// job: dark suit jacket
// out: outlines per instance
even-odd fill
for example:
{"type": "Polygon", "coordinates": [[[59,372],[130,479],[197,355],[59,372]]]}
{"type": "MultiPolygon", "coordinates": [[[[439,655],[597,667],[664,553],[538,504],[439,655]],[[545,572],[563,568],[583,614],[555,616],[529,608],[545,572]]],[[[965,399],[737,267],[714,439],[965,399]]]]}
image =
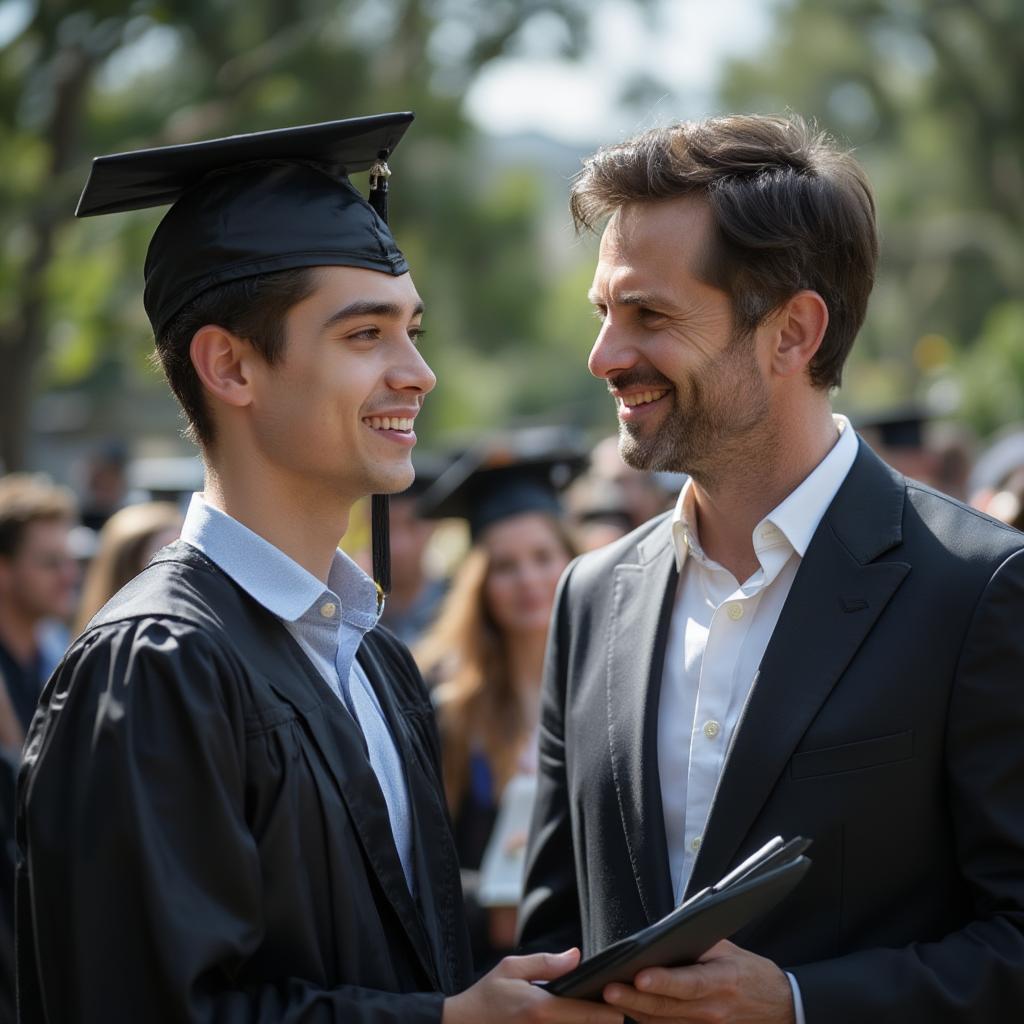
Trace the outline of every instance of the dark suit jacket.
{"type": "MultiPolygon", "coordinates": [[[[811,541],[768,648],[715,797],[689,892],[710,884],[774,835],[813,837],[811,872],[783,905],[734,939],[792,971],[800,983],[808,1024],[1002,1024],[1024,1019],[1024,536],[890,470],[862,444],[854,465],[811,541]]],[[[550,639],[542,716],[539,794],[530,842],[521,935],[524,947],[581,945],[590,954],[662,917],[673,906],[655,747],[660,678],[677,579],[668,518],[661,516],[616,544],[575,561],[562,580],[550,639]]]]}
{"type": "Polygon", "coordinates": [[[418,673],[405,649],[382,629],[367,634],[359,653],[406,765],[418,894],[410,895],[391,833],[387,809],[358,727],[282,624],[198,552],[181,542],[165,552],[107,606],[72,647],[48,684],[29,735],[19,787],[18,964],[21,1020],[29,1024],[148,1022],[432,1022],[440,1021],[443,996],[462,989],[471,974],[456,857],[443,799],[433,713],[418,673]]]}

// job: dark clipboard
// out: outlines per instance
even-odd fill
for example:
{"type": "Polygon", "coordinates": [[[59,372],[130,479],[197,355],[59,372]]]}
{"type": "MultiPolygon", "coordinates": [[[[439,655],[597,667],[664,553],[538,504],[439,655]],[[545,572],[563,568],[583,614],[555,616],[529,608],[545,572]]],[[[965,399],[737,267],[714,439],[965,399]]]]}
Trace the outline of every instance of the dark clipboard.
{"type": "Polygon", "coordinates": [[[631,983],[640,970],[653,966],[671,967],[692,964],[718,941],[728,937],[779,903],[802,879],[812,862],[803,855],[811,840],[797,837],[787,842],[777,837],[714,885],[697,893],[659,921],[588,958],[567,974],[544,985],[547,991],[557,996],[600,1001],[604,987],[611,982],[631,983]]]}

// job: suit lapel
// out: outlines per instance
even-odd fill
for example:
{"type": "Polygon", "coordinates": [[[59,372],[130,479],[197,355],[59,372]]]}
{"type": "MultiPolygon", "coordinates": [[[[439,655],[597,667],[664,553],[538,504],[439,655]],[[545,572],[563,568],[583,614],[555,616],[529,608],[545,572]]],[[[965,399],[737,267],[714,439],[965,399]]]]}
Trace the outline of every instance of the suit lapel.
{"type": "MultiPolygon", "coordinates": [[[[450,944],[443,935],[442,922],[448,922],[457,901],[454,889],[461,884],[454,845],[450,840],[450,826],[435,780],[434,768],[410,730],[388,684],[389,670],[368,637],[360,647],[357,657],[363,665],[381,706],[402,760],[412,822],[414,876],[416,881],[420,924],[429,934],[429,947],[435,958],[441,957],[450,944]]],[[[437,961],[433,965],[434,976],[439,978],[443,965],[437,961]]]]}
{"type": "Polygon", "coordinates": [[[677,579],[668,523],[638,545],[639,562],[617,565],[612,582],[612,607],[608,631],[607,666],[607,725],[613,776],[632,870],[646,917],[653,923],[671,909],[673,898],[657,763],[657,719],[663,663],[677,579]]]}
{"type": "MultiPolygon", "coordinates": [[[[344,707],[327,689],[327,685],[291,635],[267,612],[268,618],[280,633],[266,629],[265,634],[273,637],[273,655],[267,664],[290,658],[293,670],[274,674],[271,684],[276,692],[299,712],[321,754],[322,761],[333,777],[341,797],[347,807],[366,859],[403,927],[428,977],[440,985],[419,911],[407,885],[392,833],[386,802],[366,752],[366,745],[361,729],[344,707]],[[311,701],[310,693],[319,696],[311,701]]],[[[402,735],[389,706],[382,701],[390,728],[396,737],[402,735]]],[[[399,742],[399,751],[407,756],[407,746],[399,742]]],[[[410,789],[410,800],[414,801],[417,795],[410,789]]]]}
{"type": "Polygon", "coordinates": [[[862,444],[856,461],[810,543],[766,652],[714,799],[710,817],[688,892],[693,892],[717,880],[737,856],[750,829],[811,722],[911,567],[905,563],[872,561],[900,542],[905,485],[862,444]]]}

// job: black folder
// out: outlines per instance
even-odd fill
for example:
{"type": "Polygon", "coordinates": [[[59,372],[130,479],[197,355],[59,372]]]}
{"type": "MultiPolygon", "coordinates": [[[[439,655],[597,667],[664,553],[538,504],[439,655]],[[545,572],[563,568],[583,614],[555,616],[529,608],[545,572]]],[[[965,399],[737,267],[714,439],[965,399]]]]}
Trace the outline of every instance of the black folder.
{"type": "Polygon", "coordinates": [[[812,862],[803,855],[811,840],[797,837],[786,842],[776,837],[717,883],[695,894],[659,921],[588,958],[567,974],[546,984],[546,990],[555,995],[580,999],[601,1000],[604,987],[611,982],[631,983],[638,972],[647,967],[672,967],[692,964],[718,941],[728,937],[779,903],[802,879],[812,862]]]}

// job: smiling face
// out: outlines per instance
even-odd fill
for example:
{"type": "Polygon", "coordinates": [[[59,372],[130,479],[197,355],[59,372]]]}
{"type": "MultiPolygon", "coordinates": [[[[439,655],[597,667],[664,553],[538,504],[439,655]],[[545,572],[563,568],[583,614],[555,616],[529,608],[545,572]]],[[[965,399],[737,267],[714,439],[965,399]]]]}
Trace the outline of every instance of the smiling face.
{"type": "Polygon", "coordinates": [[[247,367],[252,381],[251,432],[259,459],[303,489],[321,489],[348,503],[371,493],[393,493],[406,489],[414,478],[410,455],[416,440],[413,422],[436,379],[416,347],[421,332],[422,303],[408,274],[397,276],[353,267],[325,267],[317,271],[317,288],[289,310],[285,323],[286,340],[282,357],[271,365],[254,354],[247,367]]]}
{"type": "Polygon", "coordinates": [[[484,595],[491,617],[503,634],[510,635],[543,632],[547,630],[559,577],[570,561],[570,553],[549,514],[536,512],[525,512],[501,520],[488,527],[483,536],[482,542],[488,558],[488,566],[484,589],[484,595]]]}
{"type": "Polygon", "coordinates": [[[603,325],[588,361],[592,374],[605,379],[616,402],[620,424],[620,451],[626,463],[639,469],[688,472],[699,480],[711,476],[732,457],[741,457],[756,444],[770,408],[765,373],[757,361],[756,334],[741,335],[735,330],[730,298],[724,291],[702,281],[697,273],[707,258],[713,225],[708,207],[698,199],[684,198],[626,204],[613,216],[602,237],[599,260],[590,296],[603,325]]]}

